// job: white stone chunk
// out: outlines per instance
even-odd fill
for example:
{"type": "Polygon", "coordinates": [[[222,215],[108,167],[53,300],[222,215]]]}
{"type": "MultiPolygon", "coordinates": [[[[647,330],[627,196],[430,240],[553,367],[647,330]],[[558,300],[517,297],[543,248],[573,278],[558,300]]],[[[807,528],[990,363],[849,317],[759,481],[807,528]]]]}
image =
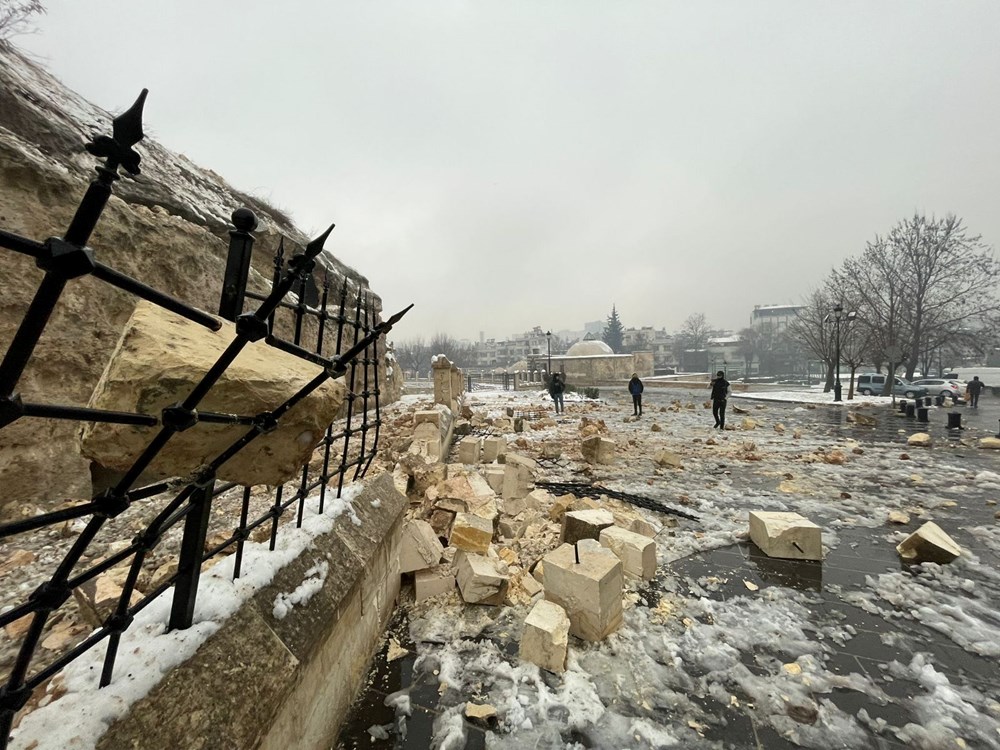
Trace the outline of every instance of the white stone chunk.
{"type": "Polygon", "coordinates": [[[820,527],[797,513],[781,512],[751,511],[749,515],[750,538],[765,554],[771,557],[794,559],[823,560],[823,553],[820,527]]]}
{"type": "Polygon", "coordinates": [[[456,584],[456,579],[450,565],[444,564],[417,571],[414,576],[414,584],[415,600],[418,602],[424,599],[446,593],[454,589],[456,584]]]}
{"type": "Polygon", "coordinates": [[[488,437],[483,439],[482,450],[482,461],[485,463],[492,463],[498,460],[500,456],[505,455],[507,444],[505,439],[498,437],[488,437]]]}
{"type": "Polygon", "coordinates": [[[622,562],[624,573],[646,580],[651,580],[656,574],[656,544],[651,538],[617,527],[613,526],[601,530],[599,540],[601,545],[610,549],[622,562]]]}
{"type": "Polygon", "coordinates": [[[458,571],[457,582],[463,601],[472,604],[499,605],[503,603],[509,582],[509,577],[500,571],[496,562],[483,554],[463,553],[456,558],[458,571]]]}
{"type": "Polygon", "coordinates": [[[657,532],[654,526],[647,521],[641,518],[634,518],[629,527],[630,531],[637,533],[650,538],[654,538],[657,536],[657,532]]]}
{"type": "Polygon", "coordinates": [[[399,556],[401,573],[407,573],[437,565],[440,561],[443,551],[443,546],[439,540],[433,528],[428,522],[414,519],[406,522],[402,530],[399,556]]]}
{"type": "Polygon", "coordinates": [[[568,511],[563,514],[560,541],[565,543],[574,544],[582,539],[590,539],[599,540],[601,531],[606,528],[614,525],[614,517],[610,510],[598,509],[591,509],[589,510],[568,511]]]}
{"type": "Polygon", "coordinates": [[[504,478],[502,488],[502,494],[505,499],[523,498],[529,494],[533,487],[533,475],[531,469],[521,463],[516,462],[512,463],[508,461],[504,466],[504,478]]]}
{"type": "Polygon", "coordinates": [[[614,462],[617,451],[617,446],[615,442],[609,439],[597,435],[593,435],[584,439],[581,443],[581,450],[584,460],[593,464],[609,464],[614,462]]]}
{"type": "Polygon", "coordinates": [[[413,416],[413,422],[414,428],[422,423],[429,423],[439,428],[441,421],[441,413],[436,410],[428,410],[424,411],[416,411],[413,416]]]}
{"type": "Polygon", "coordinates": [[[463,464],[477,464],[480,462],[481,448],[481,439],[474,436],[469,436],[462,439],[459,443],[459,461],[463,464]]]}
{"type": "Polygon", "coordinates": [[[505,470],[504,466],[487,466],[482,469],[482,475],[490,488],[497,494],[502,494],[505,470]]]}
{"type": "Polygon", "coordinates": [[[621,562],[609,553],[579,552],[580,563],[576,563],[577,551],[572,544],[564,544],[543,558],[545,598],[563,607],[570,618],[570,632],[582,639],[592,641],[601,640],[621,626],[623,620],[622,607],[623,574],[621,562]]]}
{"type": "Polygon", "coordinates": [[[519,649],[520,658],[552,672],[561,673],[565,671],[568,651],[568,636],[570,625],[570,620],[565,610],[556,603],[545,600],[541,600],[535,604],[526,619],[519,649]]]}
{"type": "Polygon", "coordinates": [[[926,522],[896,547],[897,551],[904,560],[914,563],[931,562],[942,564],[948,564],[961,555],[961,549],[948,534],[933,522],[926,522]]]}

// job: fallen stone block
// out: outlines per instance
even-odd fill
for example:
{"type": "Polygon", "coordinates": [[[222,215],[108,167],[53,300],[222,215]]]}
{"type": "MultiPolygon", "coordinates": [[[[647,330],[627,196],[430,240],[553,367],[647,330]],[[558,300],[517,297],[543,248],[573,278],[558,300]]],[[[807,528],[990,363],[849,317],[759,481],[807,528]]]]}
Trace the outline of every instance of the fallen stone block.
{"type": "Polygon", "coordinates": [[[512,463],[508,460],[504,468],[504,478],[502,492],[503,498],[508,499],[525,497],[533,488],[533,475],[531,469],[520,463],[512,463]]]}
{"type": "Polygon", "coordinates": [[[994,437],[984,437],[979,440],[979,448],[984,449],[1000,450],[1000,438],[994,437]]]}
{"type": "Polygon", "coordinates": [[[594,464],[609,464],[614,462],[617,451],[617,446],[614,441],[597,435],[593,435],[582,440],[581,445],[581,452],[585,461],[594,464]]]}
{"type": "Polygon", "coordinates": [[[547,512],[549,519],[555,521],[560,521],[565,513],[569,510],[576,499],[573,495],[564,495],[555,499],[547,512]]]}
{"type": "Polygon", "coordinates": [[[756,429],[757,425],[756,421],[750,418],[744,418],[741,423],[741,429],[747,431],[756,429]]]}
{"type": "Polygon", "coordinates": [[[564,543],[573,544],[583,539],[599,540],[602,530],[614,525],[614,516],[610,511],[601,509],[589,509],[577,511],[568,511],[563,514],[560,541],[564,543]]]}
{"type": "Polygon", "coordinates": [[[683,468],[683,461],[679,455],[670,451],[666,451],[665,450],[657,453],[653,460],[659,467],[681,469],[683,468]]]}
{"type": "Polygon", "coordinates": [[[482,471],[482,475],[491,489],[497,494],[501,494],[503,489],[503,485],[505,470],[504,466],[486,466],[482,471]]]}
{"type": "Polygon", "coordinates": [[[465,552],[456,557],[458,586],[463,600],[471,604],[498,605],[503,603],[509,583],[509,577],[499,571],[496,563],[487,556],[480,554],[465,552]]]}
{"type": "Polygon", "coordinates": [[[823,560],[823,554],[820,527],[797,513],[781,512],[751,511],[749,515],[750,538],[765,554],[771,557],[794,559],[823,560]]]}
{"type": "Polygon", "coordinates": [[[629,526],[629,530],[635,533],[651,538],[654,538],[658,535],[656,529],[647,521],[641,518],[634,518],[629,526]]]}
{"type": "Polygon", "coordinates": [[[482,461],[485,463],[492,463],[498,460],[500,456],[506,453],[506,440],[498,437],[488,437],[483,439],[482,450],[482,461]]]}
{"type": "Polygon", "coordinates": [[[429,518],[429,522],[438,538],[446,540],[450,538],[452,524],[456,514],[447,510],[436,508],[432,512],[429,518]]]}
{"type": "Polygon", "coordinates": [[[449,545],[470,553],[486,554],[492,540],[494,529],[492,521],[470,513],[458,513],[453,521],[449,545]]]}
{"type": "Polygon", "coordinates": [[[961,555],[961,550],[954,540],[935,523],[928,521],[911,534],[896,547],[897,551],[905,561],[913,563],[931,562],[941,564],[948,564],[961,555]]]}
{"type": "Polygon", "coordinates": [[[907,444],[911,446],[924,447],[930,447],[933,443],[932,437],[928,433],[924,433],[916,433],[910,436],[907,441],[907,444]]]}
{"type": "Polygon", "coordinates": [[[498,530],[501,536],[510,539],[515,539],[522,538],[526,531],[528,525],[528,521],[522,518],[517,518],[508,517],[499,519],[498,526],[498,530]]]}
{"type": "Polygon", "coordinates": [[[415,411],[413,417],[413,426],[416,427],[423,423],[429,423],[440,429],[441,421],[441,413],[436,410],[426,410],[424,411],[415,411]]]}
{"type": "Polygon", "coordinates": [[[479,464],[481,453],[481,441],[479,437],[470,436],[462,439],[459,443],[459,461],[463,464],[479,464]]]}
{"type": "Polygon", "coordinates": [[[601,545],[613,551],[622,563],[624,573],[645,580],[651,580],[656,574],[656,544],[651,538],[617,527],[613,526],[603,529],[600,533],[599,540],[601,545]]]}
{"type": "MultiPolygon", "coordinates": [[[[91,626],[96,628],[102,626],[107,618],[114,612],[124,591],[123,586],[127,571],[124,567],[103,574],[82,584],[72,591],[84,620],[91,626]]],[[[134,605],[143,598],[139,591],[133,590],[130,597],[130,605],[134,605]]]]}
{"type": "Polygon", "coordinates": [[[519,649],[519,656],[523,660],[555,673],[565,672],[568,650],[568,639],[570,620],[565,610],[559,605],[547,600],[541,600],[536,603],[526,618],[519,649]]]}
{"type": "Polygon", "coordinates": [[[619,628],[623,622],[622,605],[623,575],[621,562],[611,555],[591,552],[580,552],[577,563],[577,551],[573,545],[563,544],[543,558],[545,598],[563,607],[570,619],[570,632],[582,639],[592,641],[600,640],[619,628]]]}
{"type": "Polygon", "coordinates": [[[443,551],[443,546],[440,542],[436,532],[430,523],[422,520],[415,519],[405,522],[401,534],[399,557],[401,573],[407,573],[437,565],[440,561],[443,551]]]}
{"type": "Polygon", "coordinates": [[[450,565],[438,565],[417,571],[414,575],[414,586],[415,600],[418,602],[428,598],[449,592],[455,589],[456,579],[450,565]]]}

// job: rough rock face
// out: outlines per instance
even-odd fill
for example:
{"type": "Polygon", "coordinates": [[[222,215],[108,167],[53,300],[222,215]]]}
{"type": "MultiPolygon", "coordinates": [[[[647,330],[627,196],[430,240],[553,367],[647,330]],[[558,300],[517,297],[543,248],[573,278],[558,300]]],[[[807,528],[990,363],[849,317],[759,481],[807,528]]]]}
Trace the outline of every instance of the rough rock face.
{"type": "MultiPolygon", "coordinates": [[[[91,408],[159,415],[163,408],[184,401],[235,337],[234,324],[228,322],[216,333],[144,301],[136,309],[90,401],[91,408]]],[[[342,381],[326,381],[283,416],[273,432],[259,436],[219,468],[217,478],[246,485],[265,484],[274,485],[290,480],[309,458],[342,405],[346,389],[342,381]]],[[[198,406],[200,411],[249,415],[273,410],[321,373],[319,367],[258,342],[246,346],[198,406]]],[[[248,431],[244,425],[198,424],[174,435],[146,470],[146,478],[152,480],[185,475],[214,459],[248,431]]],[[[103,467],[125,473],[150,442],[158,428],[89,422],[83,433],[83,454],[103,467]]]]}
{"type": "MultiPolygon", "coordinates": [[[[257,292],[267,291],[273,268],[272,258],[280,236],[286,237],[286,257],[306,239],[285,217],[147,137],[135,147],[142,157],[139,177],[120,180],[89,243],[99,261],[213,314],[218,308],[228,240],[228,220],[233,210],[246,205],[259,216],[249,287],[257,292]]],[[[111,116],[71,92],[31,62],[0,41],[0,228],[37,240],[63,234],[99,162],[82,148],[94,133],[110,134],[111,116]]],[[[138,299],[86,276],[69,282],[17,388],[25,400],[85,406],[138,299]]],[[[0,431],[0,480],[5,489],[0,501],[0,519],[7,503],[57,501],[91,496],[90,466],[79,449],[80,423],[24,417],[0,431]]],[[[43,275],[30,257],[0,249],[0,348],[6,349],[43,275]]],[[[331,291],[338,291],[346,277],[351,301],[368,280],[326,252],[319,261],[330,270],[331,291]]],[[[388,403],[398,395],[399,367],[386,368],[380,355],[381,402],[388,403]]],[[[156,91],[148,99],[145,118],[150,130],[156,127],[156,91]]],[[[307,324],[302,341],[310,347],[315,343],[315,327],[307,324]]],[[[290,321],[277,316],[278,333],[288,335],[290,321]]],[[[122,100],[129,104],[136,92],[123,93],[122,100]]],[[[335,246],[335,235],[326,245],[335,246]]]]}

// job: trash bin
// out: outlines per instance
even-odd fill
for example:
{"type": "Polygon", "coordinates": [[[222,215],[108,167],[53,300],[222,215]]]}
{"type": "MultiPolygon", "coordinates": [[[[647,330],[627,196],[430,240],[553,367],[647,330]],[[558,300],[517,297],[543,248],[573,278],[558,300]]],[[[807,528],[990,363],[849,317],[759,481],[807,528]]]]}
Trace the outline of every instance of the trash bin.
{"type": "Polygon", "coordinates": [[[898,403],[899,410],[900,412],[905,414],[907,409],[907,401],[903,399],[901,399],[898,403]]]}
{"type": "Polygon", "coordinates": [[[935,397],[935,402],[938,407],[940,407],[944,405],[944,395],[939,394],[939,395],[935,397]]]}
{"type": "Polygon", "coordinates": [[[961,413],[953,411],[948,413],[948,423],[947,425],[948,429],[962,429],[961,420],[961,413]]]}
{"type": "Polygon", "coordinates": [[[905,411],[908,418],[914,418],[916,415],[916,407],[914,403],[907,403],[905,411]]]}
{"type": "Polygon", "coordinates": [[[920,422],[925,423],[929,422],[929,408],[925,406],[917,409],[917,420],[920,422]]]}

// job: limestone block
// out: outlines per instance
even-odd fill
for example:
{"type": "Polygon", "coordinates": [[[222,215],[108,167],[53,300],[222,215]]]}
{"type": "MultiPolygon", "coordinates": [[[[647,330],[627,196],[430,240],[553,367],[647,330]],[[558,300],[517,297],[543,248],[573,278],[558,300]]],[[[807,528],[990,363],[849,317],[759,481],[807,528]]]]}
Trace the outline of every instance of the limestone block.
{"type": "Polygon", "coordinates": [[[489,499],[495,498],[495,493],[486,480],[477,472],[453,475],[437,485],[437,499],[450,499],[459,500],[465,503],[467,507],[472,507],[489,499]]]}
{"type": "MultiPolygon", "coordinates": [[[[123,331],[117,346],[87,404],[92,408],[144,413],[159,417],[163,408],[184,401],[235,337],[234,325],[226,321],[216,333],[145,301],[139,301],[123,331]]],[[[346,390],[342,380],[325,382],[282,417],[275,431],[258,437],[218,469],[217,478],[246,485],[283,483],[298,475],[340,410],[346,390]]],[[[259,342],[247,345],[197,407],[200,411],[252,415],[274,410],[319,374],[319,367],[259,342]]],[[[154,479],[190,475],[197,467],[207,464],[247,433],[246,425],[200,423],[185,431],[176,433],[147,468],[144,477],[154,479]]],[[[85,423],[82,435],[82,454],[104,467],[121,472],[127,471],[158,430],[122,424],[85,423]]]]}
{"type": "Polygon", "coordinates": [[[416,427],[423,423],[429,423],[434,425],[439,428],[441,424],[441,412],[437,410],[427,410],[423,411],[415,411],[413,417],[413,426],[416,427]]]}
{"type": "Polygon", "coordinates": [[[624,573],[646,580],[651,580],[656,574],[656,543],[649,537],[614,526],[601,530],[599,540],[601,545],[612,550],[622,563],[624,573]]]}
{"type": "Polygon", "coordinates": [[[549,519],[555,521],[559,521],[562,517],[570,508],[576,498],[571,495],[564,495],[555,499],[547,512],[549,519]]]}
{"type": "Polygon", "coordinates": [[[481,450],[481,438],[470,436],[462,439],[459,443],[459,459],[462,464],[477,464],[480,462],[481,450]]]}
{"type": "Polygon", "coordinates": [[[486,553],[492,540],[494,530],[492,522],[479,516],[468,513],[458,513],[453,521],[449,545],[470,553],[486,553]]]}
{"type": "Polygon", "coordinates": [[[509,577],[500,572],[495,561],[484,555],[472,553],[465,553],[456,558],[457,568],[457,582],[463,601],[472,604],[499,605],[503,603],[509,583],[509,577]]]}
{"type": "Polygon", "coordinates": [[[455,517],[455,513],[442,509],[434,509],[430,515],[429,522],[439,539],[450,539],[451,527],[455,517]]]}
{"type": "Polygon", "coordinates": [[[449,565],[439,565],[417,571],[414,576],[414,584],[415,600],[418,602],[424,599],[452,591],[456,584],[456,578],[449,565]]]}
{"type": "Polygon", "coordinates": [[[680,456],[673,452],[664,450],[657,453],[654,458],[655,463],[661,467],[680,469],[683,469],[683,462],[680,456]]]}
{"type": "Polygon", "coordinates": [[[452,401],[460,394],[453,392],[452,369],[452,365],[448,359],[443,355],[436,355],[432,363],[432,368],[434,383],[434,403],[441,404],[451,407],[452,401]]]}
{"type": "Polygon", "coordinates": [[[948,564],[961,555],[961,549],[948,534],[933,522],[926,522],[896,547],[897,551],[904,560],[914,563],[931,562],[942,564],[948,564]]]}
{"type": "Polygon", "coordinates": [[[554,496],[546,490],[540,489],[534,489],[525,498],[526,507],[536,510],[548,509],[555,500],[554,496]]]}
{"type": "Polygon", "coordinates": [[[630,531],[637,533],[650,538],[654,538],[658,535],[656,529],[647,521],[641,518],[634,518],[629,527],[630,531]]]}
{"type": "Polygon", "coordinates": [[[779,512],[751,511],[749,515],[750,538],[767,556],[794,559],[823,560],[823,555],[820,527],[797,513],[779,512]]]}
{"type": "Polygon", "coordinates": [[[429,461],[438,461],[441,457],[441,441],[439,437],[436,438],[420,439],[414,439],[407,453],[419,456],[429,461]]]}
{"type": "Polygon", "coordinates": [[[582,440],[581,445],[581,450],[584,460],[593,464],[608,464],[613,463],[617,451],[617,447],[614,441],[602,437],[598,435],[593,435],[582,440]]]}
{"type": "Polygon", "coordinates": [[[499,520],[498,527],[499,533],[504,537],[510,539],[517,539],[523,537],[526,531],[528,524],[528,520],[521,518],[506,517],[499,520]]]}
{"type": "Polygon", "coordinates": [[[619,628],[623,621],[622,606],[623,575],[621,562],[611,555],[591,552],[580,552],[580,562],[576,563],[576,552],[573,545],[563,544],[543,558],[545,598],[563,607],[570,618],[570,632],[582,639],[593,641],[600,640],[619,628]]]}
{"type": "Polygon", "coordinates": [[[431,524],[425,521],[413,519],[405,523],[402,530],[399,555],[400,573],[407,573],[437,565],[441,559],[443,548],[434,529],[431,524]]]}
{"type": "Polygon", "coordinates": [[[533,486],[533,476],[531,470],[525,466],[519,463],[513,463],[507,462],[504,467],[504,478],[502,490],[502,494],[505,499],[520,498],[524,497],[529,494],[533,486]]]}
{"type": "Polygon", "coordinates": [[[979,440],[979,448],[984,449],[989,449],[1000,450],[1000,438],[994,437],[984,437],[979,440]]]}
{"type": "Polygon", "coordinates": [[[524,467],[533,473],[539,470],[539,464],[533,459],[520,453],[512,452],[505,455],[505,464],[512,464],[522,466],[524,467]]]}
{"type": "MultiPolygon", "coordinates": [[[[72,591],[84,620],[92,627],[100,627],[116,608],[122,595],[127,569],[123,568],[116,568],[84,583],[72,591]]],[[[133,605],[142,599],[142,595],[133,589],[129,603],[133,605]]]]}
{"type": "Polygon", "coordinates": [[[519,649],[520,658],[552,672],[561,673],[565,671],[568,648],[568,639],[570,620],[564,609],[557,604],[543,599],[535,604],[526,619],[519,649]]]}
{"type": "Polygon", "coordinates": [[[927,433],[920,432],[922,433],[916,433],[910,436],[907,441],[907,444],[911,446],[924,447],[929,447],[933,444],[932,437],[927,433]]]}
{"type": "Polygon", "coordinates": [[[493,491],[499,494],[502,493],[505,470],[503,466],[493,466],[491,467],[485,467],[482,474],[487,483],[493,491]]]}
{"type": "Polygon", "coordinates": [[[415,439],[436,439],[440,440],[440,428],[432,422],[421,422],[415,426],[412,436],[415,439]]]}
{"type": "Polygon", "coordinates": [[[540,582],[530,573],[524,572],[520,579],[520,584],[529,596],[533,597],[537,594],[542,593],[543,588],[540,582]]]}
{"type": "Polygon", "coordinates": [[[590,539],[599,540],[602,530],[614,525],[614,516],[610,511],[601,509],[587,509],[589,510],[569,511],[563,514],[560,541],[564,543],[573,544],[582,539],[590,539]]]}
{"type": "Polygon", "coordinates": [[[495,528],[500,516],[496,498],[490,497],[470,507],[468,513],[479,517],[488,521],[495,528]]]}
{"type": "Polygon", "coordinates": [[[488,437],[483,439],[482,450],[482,461],[485,463],[492,463],[497,460],[502,455],[506,453],[506,440],[499,437],[488,437]]]}

